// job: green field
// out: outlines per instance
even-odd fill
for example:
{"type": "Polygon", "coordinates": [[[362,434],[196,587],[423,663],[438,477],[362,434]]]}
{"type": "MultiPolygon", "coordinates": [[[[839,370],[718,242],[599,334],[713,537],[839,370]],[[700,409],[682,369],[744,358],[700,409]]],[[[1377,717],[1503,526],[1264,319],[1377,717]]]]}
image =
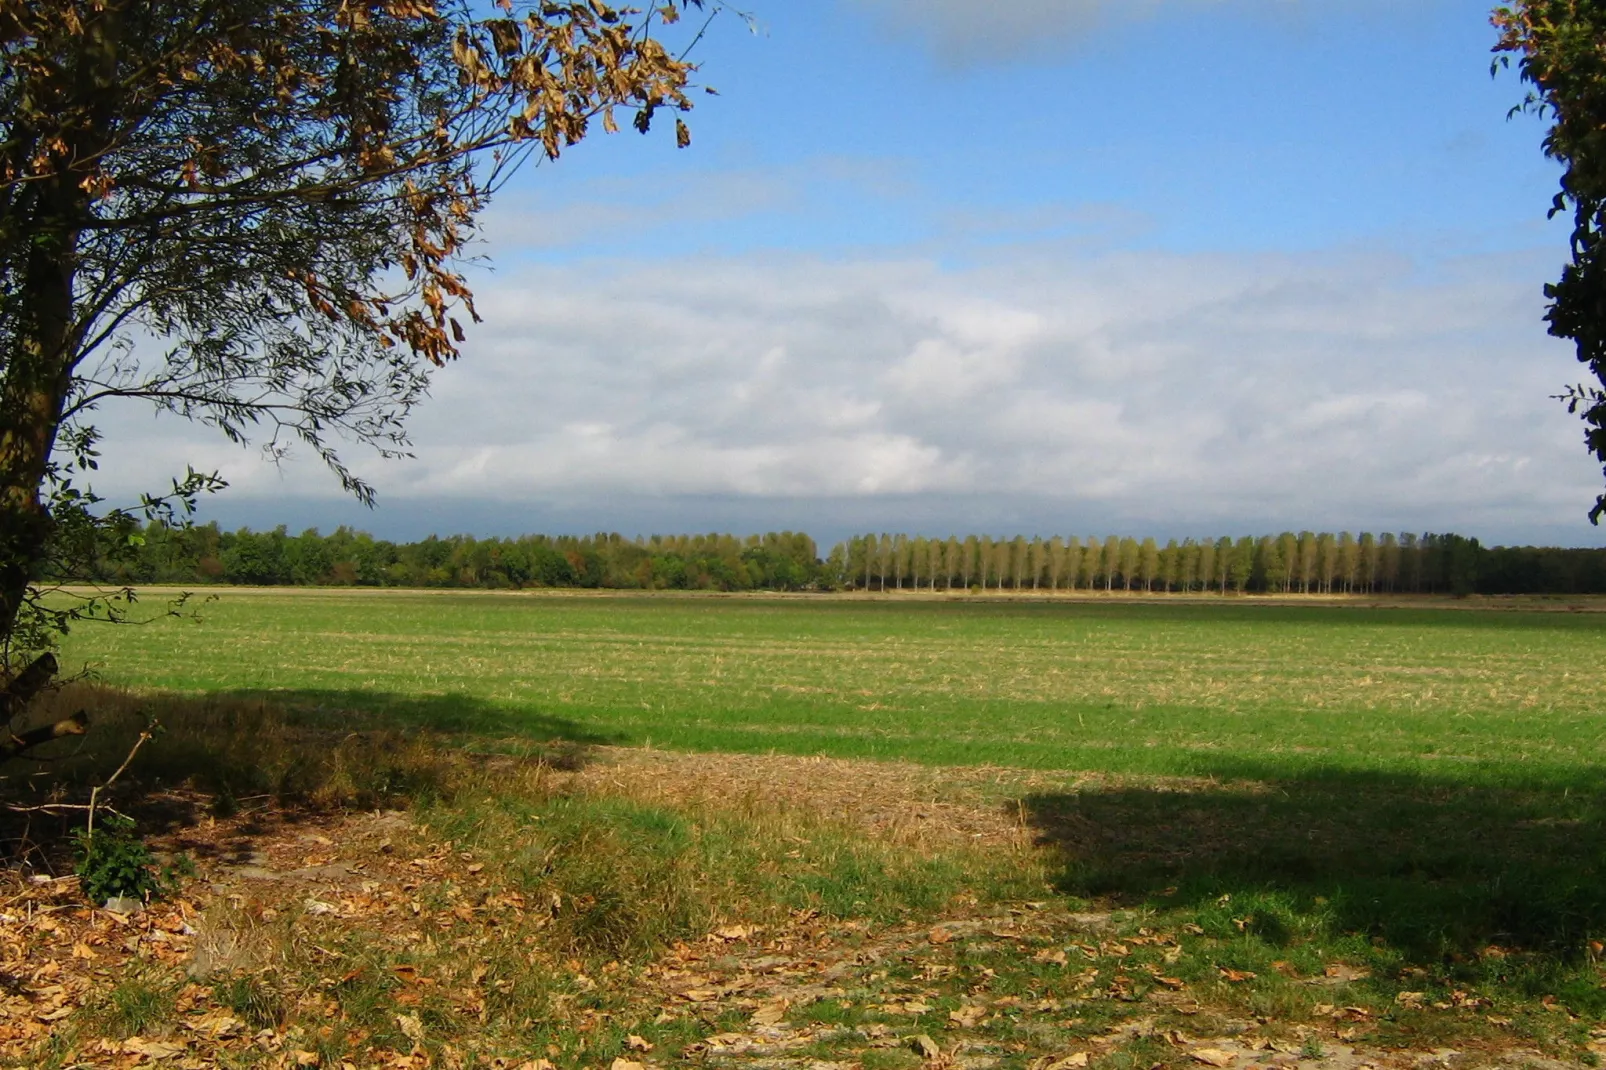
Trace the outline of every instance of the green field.
{"type": "Polygon", "coordinates": [[[1594,788],[1606,749],[1606,720],[1598,711],[1606,675],[1606,614],[1466,608],[1108,601],[863,600],[848,598],[589,597],[465,592],[230,591],[199,607],[199,619],[160,619],[140,627],[82,626],[65,646],[67,666],[90,663],[110,682],[143,688],[242,695],[277,694],[296,709],[363,722],[415,723],[480,735],[572,739],[704,749],[910,759],[922,762],[1238,777],[1368,773],[1484,786],[1594,788]]]}
{"type": "MultiPolygon", "coordinates": [[[[1606,1014],[1606,733],[1599,710],[1606,614],[1537,603],[1323,603],[1312,601],[677,596],[223,589],[192,618],[159,616],[160,592],[146,592],[143,627],[79,627],[63,650],[67,670],[89,661],[117,690],[82,690],[136,723],[143,705],[173,730],[141,753],[144,779],[210,793],[221,812],[320,797],[357,810],[405,802],[438,840],[539,903],[564,901],[572,946],[611,960],[633,947],[643,963],[677,940],[697,945],[722,920],[824,916],[906,926],[927,956],[923,927],[974,909],[1069,911],[1042,923],[1050,946],[1001,939],[916,976],[915,954],[887,983],[947,1000],[924,1027],[968,1036],[947,1014],[982,991],[1036,1007],[1046,992],[1073,1017],[988,1018],[1003,1070],[1026,1070],[1031,1052],[1066,1050],[1135,1017],[1197,1037],[1234,1034],[1253,1018],[1315,1068],[1325,1043],[1366,1043],[1375,1051],[1524,1047],[1599,1067],[1606,1040],[1589,1032],[1606,1014]],[[964,770],[764,760],[763,788],[742,787],[737,759],[546,746],[553,739],[1015,768],[964,770]],[[905,805],[941,829],[955,812],[1006,827],[1007,839],[898,840],[884,817],[905,805]],[[1101,934],[1066,958],[1064,918],[1108,917],[1126,942],[1105,961],[1101,934]],[[591,786],[547,787],[546,771],[567,760],[591,786]],[[511,761],[490,751],[538,753],[552,761],[511,761]]],[[[385,942],[362,928],[285,940],[319,950],[281,988],[344,993],[322,956],[358,959],[385,942]]],[[[875,978],[888,979],[887,964],[846,998],[808,1005],[835,1023],[902,1030],[875,978]]],[[[610,1059],[635,1027],[665,1049],[745,1024],[747,1012],[668,1025],[651,999],[640,1022],[606,1043],[610,1059]]],[[[1132,1051],[1088,1063],[1092,1070],[1195,1065],[1181,1050],[1139,1036],[1132,1051]]],[[[599,1064],[566,1008],[549,1016],[564,1070],[599,1064]]],[[[874,1062],[849,1030],[817,1055],[878,1070],[916,1070],[921,1058],[874,1062]]],[[[404,1012],[377,986],[364,1028],[383,1034],[404,1012]]],[[[524,1033],[537,992],[495,1020],[524,1033]]],[[[100,750],[104,770],[126,753],[128,726],[100,750]]],[[[517,976],[558,975],[517,960],[517,976]]]]}

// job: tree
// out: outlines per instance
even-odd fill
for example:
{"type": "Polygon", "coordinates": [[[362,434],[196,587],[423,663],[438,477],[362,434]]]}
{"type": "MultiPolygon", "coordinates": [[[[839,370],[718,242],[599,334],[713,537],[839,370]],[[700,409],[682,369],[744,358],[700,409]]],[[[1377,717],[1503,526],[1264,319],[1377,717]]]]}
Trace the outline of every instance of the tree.
{"type": "Polygon", "coordinates": [[[1228,578],[1232,589],[1242,594],[1249,586],[1254,570],[1257,542],[1253,537],[1245,536],[1238,539],[1234,545],[1228,578]]]}
{"type": "Polygon", "coordinates": [[[1083,548],[1079,538],[1075,536],[1067,538],[1066,547],[1065,572],[1067,577],[1067,586],[1073,590],[1077,589],[1082,571],[1083,548]]]}
{"type": "Polygon", "coordinates": [[[1230,537],[1222,536],[1215,543],[1215,556],[1213,577],[1215,585],[1223,595],[1226,593],[1234,562],[1234,543],[1230,537]]]}
{"type": "MultiPolygon", "coordinates": [[[[580,0],[545,2],[516,18],[511,0],[498,12],[463,0],[259,0],[0,0],[0,430],[0,653],[7,661],[51,622],[30,585],[54,552],[106,519],[71,481],[92,466],[97,435],[87,420],[101,401],[132,397],[213,426],[238,443],[256,436],[276,456],[298,441],[322,459],[347,489],[367,502],[373,491],[345,465],[334,444],[343,437],[394,455],[406,449],[405,416],[424,393],[430,372],[453,359],[476,310],[461,271],[477,216],[514,170],[530,157],[554,158],[625,107],[643,132],[661,109],[686,110],[691,66],[654,35],[698,0],[668,0],[645,13],[580,0]]],[[[184,504],[211,484],[193,473],[175,488],[184,504]]],[[[677,118],[677,143],[690,138],[677,118]]]]}
{"type": "MultiPolygon", "coordinates": [[[[1606,466],[1606,293],[1606,116],[1606,8],[1592,0],[1516,0],[1495,8],[1491,21],[1499,32],[1493,70],[1506,66],[1515,55],[1519,75],[1532,89],[1513,112],[1526,111],[1552,121],[1543,143],[1544,154],[1562,164],[1563,174],[1549,214],[1572,213],[1571,258],[1557,282],[1544,287],[1550,304],[1545,316],[1551,335],[1574,341],[1577,359],[1588,367],[1594,381],[1567,387],[1559,397],[1585,422],[1585,446],[1606,466]]],[[[1599,494],[1588,516],[1594,524],[1606,513],[1606,494],[1599,494]]]]}

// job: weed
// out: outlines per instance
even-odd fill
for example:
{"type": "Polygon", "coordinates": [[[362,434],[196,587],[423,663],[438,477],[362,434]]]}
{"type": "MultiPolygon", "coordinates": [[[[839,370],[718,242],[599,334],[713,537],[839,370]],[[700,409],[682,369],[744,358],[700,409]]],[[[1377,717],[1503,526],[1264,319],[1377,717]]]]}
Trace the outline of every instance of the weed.
{"type": "Polygon", "coordinates": [[[105,816],[93,834],[77,829],[73,835],[76,858],[75,872],[79,875],[84,892],[92,902],[100,903],[116,896],[143,900],[160,895],[171,889],[177,877],[194,870],[186,858],[161,868],[143,840],[136,836],[132,819],[115,814],[105,816]]]}

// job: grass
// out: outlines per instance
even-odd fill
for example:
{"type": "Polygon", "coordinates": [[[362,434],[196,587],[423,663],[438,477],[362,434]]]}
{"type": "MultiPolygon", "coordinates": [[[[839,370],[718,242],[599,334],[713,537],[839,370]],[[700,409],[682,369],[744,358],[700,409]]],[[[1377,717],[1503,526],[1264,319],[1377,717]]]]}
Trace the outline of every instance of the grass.
{"type": "Polygon", "coordinates": [[[224,590],[193,620],[162,620],[140,628],[80,628],[65,649],[67,664],[91,664],[109,681],[129,687],[271,699],[328,721],[416,725],[483,736],[558,737],[708,750],[813,754],[1036,768],[1202,776],[1306,776],[1327,772],[1385,774],[1453,784],[1590,788],[1606,752],[1606,728],[1595,709],[1606,682],[1606,614],[1212,603],[901,601],[556,596],[443,593],[224,590]]]}
{"type": "Polygon", "coordinates": [[[97,661],[111,689],[59,696],[98,711],[92,748],[52,768],[56,781],[89,781],[115,763],[145,708],[171,726],[134,767],[144,783],[190,780],[226,803],[268,795],[333,807],[409,803],[416,831],[392,861],[419,854],[399,892],[374,890],[372,917],[311,915],[300,890],[289,905],[214,902],[199,929],[244,941],[201,987],[148,971],[103,994],[30,1065],[66,1065],[98,1035],[162,1034],[163,1022],[217,1007],[332,1066],[422,1047],[447,1061],[549,1058],[562,1070],[626,1059],[662,1062],[746,1034],[769,984],[795,977],[787,1019],[810,1036],[797,1057],[901,1070],[919,1066],[918,1035],[1016,1069],[1043,1055],[1087,1050],[1095,1070],[1198,1065],[1181,1038],[1246,1037],[1313,1064],[1361,1043],[1374,1049],[1526,1046],[1594,1066],[1590,1025],[1606,1016],[1606,802],[1597,696],[1605,615],[1464,608],[1087,602],[888,601],[225,591],[194,620],[76,633],[66,656],[97,661]],[[553,765],[582,763],[588,742],[647,742],[687,749],[814,754],[1012,768],[942,772],[908,794],[1019,821],[1029,835],[989,847],[866,834],[849,811],[870,767],[818,772],[821,807],[802,806],[779,784],[754,792],[708,766],[705,790],[676,794],[624,775],[561,785],[553,765]],[[679,976],[723,995],[698,1003],[664,995],[679,976]],[[764,935],[730,946],[710,934],[738,923],[764,935]]]}

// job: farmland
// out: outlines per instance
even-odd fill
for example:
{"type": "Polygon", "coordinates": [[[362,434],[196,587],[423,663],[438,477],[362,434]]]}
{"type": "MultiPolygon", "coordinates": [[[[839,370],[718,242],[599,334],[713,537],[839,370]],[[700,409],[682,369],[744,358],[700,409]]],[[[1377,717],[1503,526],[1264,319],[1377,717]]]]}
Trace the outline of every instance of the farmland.
{"type": "Polygon", "coordinates": [[[798,598],[223,589],[193,617],[160,617],[161,592],[145,592],[148,625],[75,630],[63,661],[93,664],[102,679],[58,698],[96,711],[90,742],[60,749],[59,781],[94,784],[116,767],[149,713],[165,723],[113,794],[162,852],[189,852],[200,868],[177,898],[125,921],[83,908],[71,879],[11,883],[0,925],[0,972],[53,980],[1,998],[0,1066],[124,1066],[133,1055],[202,1066],[515,1066],[532,1070],[915,1068],[1409,1070],[1427,1065],[1597,1067],[1606,1045],[1606,803],[1598,780],[1606,743],[1594,712],[1606,615],[1560,604],[1081,599],[798,598]]]}
{"type": "Polygon", "coordinates": [[[1568,786],[1590,783],[1606,754],[1606,726],[1596,712],[1606,679],[1606,614],[1306,604],[1249,605],[1217,602],[854,600],[226,590],[198,609],[200,620],[160,619],[141,628],[81,627],[66,650],[68,664],[90,663],[111,683],[192,693],[271,694],[298,709],[491,736],[554,737],[708,750],[757,751],[1136,773],[1242,776],[1362,770],[1465,783],[1568,786]]]}

